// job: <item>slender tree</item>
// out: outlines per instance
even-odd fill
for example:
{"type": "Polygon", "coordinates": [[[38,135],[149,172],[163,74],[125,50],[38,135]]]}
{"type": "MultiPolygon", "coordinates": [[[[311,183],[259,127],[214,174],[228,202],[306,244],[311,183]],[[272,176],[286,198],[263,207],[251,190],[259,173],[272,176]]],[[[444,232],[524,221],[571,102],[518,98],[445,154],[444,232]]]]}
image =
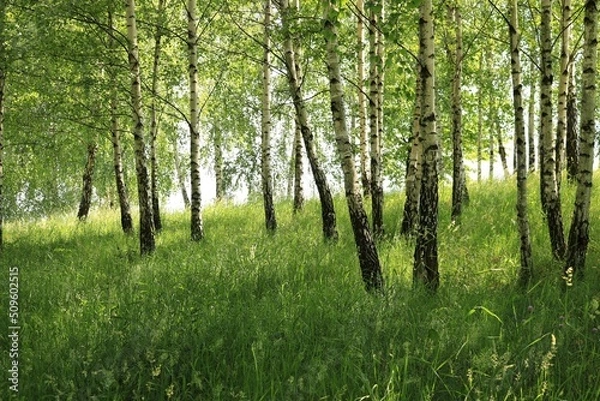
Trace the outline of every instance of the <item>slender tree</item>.
{"type": "Polygon", "coordinates": [[[578,113],[574,74],[575,67],[572,63],[570,67],[567,102],[567,116],[566,139],[566,153],[567,177],[569,182],[575,182],[578,170],[579,148],[579,134],[577,125],[578,121],[578,113]]]}
{"type": "Polygon", "coordinates": [[[421,89],[420,66],[417,62],[415,89],[415,101],[413,111],[413,119],[410,143],[411,145],[409,153],[405,183],[405,189],[406,199],[403,212],[403,219],[401,225],[401,234],[410,236],[416,232],[419,213],[419,201],[421,181],[422,177],[421,170],[421,159],[422,153],[420,129],[421,105],[421,89]]]}
{"type": "Polygon", "coordinates": [[[383,36],[381,30],[381,21],[383,14],[383,2],[380,0],[369,0],[367,3],[368,7],[369,21],[369,41],[370,77],[369,100],[370,142],[370,159],[371,185],[373,232],[376,238],[384,234],[383,211],[383,204],[384,200],[382,180],[381,165],[382,160],[381,153],[381,135],[383,131],[382,111],[383,71],[383,36]]]}
{"type": "Polygon", "coordinates": [[[457,3],[453,3],[449,6],[449,19],[453,24],[455,29],[453,39],[454,49],[451,49],[450,54],[451,62],[454,69],[452,79],[452,129],[453,151],[453,175],[452,198],[452,205],[451,218],[453,222],[457,221],[462,212],[463,197],[464,191],[463,185],[464,179],[464,170],[462,136],[462,94],[461,90],[462,80],[462,63],[463,59],[462,38],[462,18],[460,10],[457,3]]]}
{"type": "MultiPolygon", "coordinates": [[[[531,84],[529,89],[528,112],[528,127],[527,131],[528,135],[528,171],[533,173],[536,169],[535,146],[535,85],[531,84]]],[[[532,79],[535,72],[535,64],[530,62],[531,66],[531,74],[532,79]]]]}
{"type": "Polygon", "coordinates": [[[414,257],[413,279],[415,283],[421,283],[433,291],[437,290],[439,283],[437,236],[438,216],[438,156],[439,152],[438,135],[436,129],[435,93],[434,89],[435,69],[434,25],[432,0],[423,0],[420,5],[419,34],[419,58],[421,66],[421,83],[422,87],[421,100],[421,135],[423,155],[422,160],[422,181],[420,195],[420,215],[414,257]]]}
{"type": "Polygon", "coordinates": [[[225,196],[224,180],[223,139],[223,135],[222,131],[220,127],[215,126],[213,129],[214,162],[215,182],[215,196],[217,203],[223,200],[225,196]]]}
{"type": "Polygon", "coordinates": [[[482,51],[479,58],[479,71],[480,73],[479,84],[477,92],[477,181],[481,183],[482,176],[483,142],[483,114],[484,110],[483,105],[483,86],[482,82],[483,68],[484,64],[483,61],[484,57],[482,51]]]}
{"type": "MultiPolygon", "coordinates": [[[[121,227],[125,234],[129,235],[133,234],[133,220],[131,215],[131,211],[128,192],[126,187],[123,169],[121,137],[121,131],[119,125],[119,106],[118,89],[116,85],[112,85],[110,89],[110,127],[111,139],[113,150],[113,167],[115,175],[115,181],[120,210],[120,219],[121,227]]],[[[117,48],[117,44],[111,32],[116,32],[113,22],[113,14],[110,10],[108,16],[108,22],[110,29],[108,37],[108,45],[111,52],[115,52],[117,48]]],[[[109,75],[112,82],[118,82],[119,73],[119,69],[114,61],[109,69],[109,75]]]]}
{"type": "Polygon", "coordinates": [[[82,193],[78,210],[77,217],[80,221],[84,221],[87,219],[91,205],[93,190],[93,179],[95,168],[97,151],[98,147],[96,142],[94,141],[87,144],[87,154],[86,163],[84,169],[83,180],[82,193]]]}
{"type": "Polygon", "coordinates": [[[313,134],[308,122],[308,116],[303,95],[301,81],[303,76],[301,64],[297,58],[297,48],[294,44],[290,29],[290,13],[296,12],[296,7],[290,7],[289,0],[282,0],[277,3],[280,8],[281,14],[281,21],[283,37],[283,43],[288,82],[303,140],[307,156],[319,195],[321,206],[321,211],[324,237],[327,239],[337,240],[338,236],[336,225],[336,217],[332,194],[327,181],[325,173],[318,160],[316,147],[313,134]]]}
{"type": "Polygon", "coordinates": [[[531,280],[533,272],[533,264],[529,225],[527,203],[527,156],[525,130],[523,100],[522,92],[523,88],[522,81],[522,74],[519,45],[520,43],[520,33],[518,21],[518,17],[517,0],[510,0],[510,16],[509,31],[511,55],[511,73],[513,88],[514,125],[516,142],[517,197],[516,207],[517,211],[517,218],[520,241],[520,262],[519,278],[520,284],[524,286],[528,284],[531,280]]]}
{"type": "Polygon", "coordinates": [[[585,0],[584,29],[584,41],[581,107],[581,136],[575,205],[569,235],[568,249],[565,266],[565,274],[568,278],[572,274],[582,275],[586,260],[589,237],[591,192],[593,172],[594,142],[596,134],[595,122],[596,104],[596,85],[598,26],[598,0],[585,0]]]}
{"type": "Polygon", "coordinates": [[[200,154],[199,111],[198,76],[198,42],[197,27],[198,23],[197,12],[197,0],[187,0],[186,5],[186,9],[188,20],[188,36],[187,40],[188,52],[189,94],[189,111],[190,115],[189,122],[190,135],[191,197],[191,240],[198,241],[204,237],[204,232],[201,211],[200,154]]]}
{"type": "Polygon", "coordinates": [[[277,226],[273,197],[271,166],[271,83],[271,62],[270,58],[271,54],[271,0],[265,0],[264,7],[264,29],[262,79],[263,83],[261,124],[262,128],[261,174],[262,184],[263,200],[266,228],[270,231],[274,231],[277,226]]]}
{"type": "Polygon", "coordinates": [[[552,84],[553,80],[552,63],[551,13],[552,9],[552,0],[542,0],[542,16],[540,29],[541,49],[541,59],[540,114],[541,126],[540,130],[541,148],[541,176],[542,206],[548,226],[553,257],[560,260],[564,258],[565,250],[565,245],[560,196],[558,188],[555,159],[554,135],[552,129],[553,114],[552,109],[552,84]]]}
{"type": "Polygon", "coordinates": [[[331,105],[331,109],[338,153],[344,175],[344,185],[347,203],[355,240],[363,280],[368,291],[373,292],[381,292],[383,288],[383,278],[377,250],[370,230],[366,213],[363,206],[358,179],[358,175],[355,168],[354,157],[347,126],[344,98],[338,51],[337,26],[337,16],[340,10],[329,0],[323,0],[325,6],[324,33],[327,50],[326,60],[329,76],[331,105]]]}
{"type": "Polygon", "coordinates": [[[175,171],[178,186],[181,193],[185,209],[190,209],[190,201],[187,190],[186,185],[186,181],[187,175],[182,165],[180,155],[178,143],[178,137],[171,138],[171,144],[173,151],[173,155],[175,171]]]}
{"type": "Polygon", "coordinates": [[[567,118],[567,101],[569,77],[570,55],[571,17],[571,0],[562,0],[562,11],[560,27],[561,31],[560,76],[559,77],[557,107],[557,125],[555,161],[556,165],[557,182],[560,189],[560,183],[565,164],[565,146],[567,118]]]}
{"type": "Polygon", "coordinates": [[[131,76],[131,100],[134,125],[133,131],[134,135],[136,162],[136,166],[140,220],[140,226],[139,230],[140,238],[140,251],[142,255],[154,252],[155,248],[155,231],[153,222],[149,175],[148,174],[146,149],[142,111],[141,80],[135,11],[135,0],[126,0],[126,12],[128,47],[128,53],[131,76]]]}
{"type": "Polygon", "coordinates": [[[357,12],[357,41],[358,49],[357,58],[358,80],[358,112],[359,124],[361,181],[364,195],[369,197],[371,186],[370,180],[369,149],[367,122],[367,100],[365,84],[366,80],[365,71],[365,34],[364,30],[365,26],[364,20],[365,14],[364,0],[357,0],[356,4],[357,12]]]}
{"type": "Polygon", "coordinates": [[[160,210],[160,202],[158,190],[158,162],[156,146],[159,126],[158,122],[157,111],[158,90],[160,66],[160,60],[162,52],[162,43],[164,18],[163,17],[165,6],[165,0],[159,0],[157,10],[158,19],[155,30],[154,39],[154,48],[151,89],[152,93],[152,97],[150,109],[150,152],[151,190],[153,214],[153,218],[156,231],[162,230],[162,222],[160,210]]]}
{"type": "Polygon", "coordinates": [[[293,208],[293,212],[296,213],[303,209],[304,205],[304,194],[302,180],[303,173],[302,136],[300,124],[298,122],[296,117],[295,120],[295,131],[293,149],[293,165],[294,187],[293,208]]]}

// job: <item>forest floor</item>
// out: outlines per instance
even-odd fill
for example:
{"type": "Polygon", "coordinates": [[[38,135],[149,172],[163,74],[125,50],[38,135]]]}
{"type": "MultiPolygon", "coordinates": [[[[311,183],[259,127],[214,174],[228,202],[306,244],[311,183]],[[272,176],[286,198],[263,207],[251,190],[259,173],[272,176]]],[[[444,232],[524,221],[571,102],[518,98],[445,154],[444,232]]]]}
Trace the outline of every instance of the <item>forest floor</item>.
{"type": "MultiPolygon", "coordinates": [[[[387,238],[378,245],[386,282],[385,296],[371,296],[363,290],[345,200],[336,199],[340,237],[338,244],[323,242],[318,203],[311,200],[301,214],[292,217],[290,202],[277,204],[279,228],[273,236],[264,231],[262,204],[211,206],[204,211],[206,238],[197,244],[189,241],[189,219],[186,213],[164,215],[165,230],[158,236],[156,253],[152,257],[139,258],[137,237],[126,237],[119,229],[117,211],[95,211],[86,223],[78,223],[74,215],[54,217],[37,222],[9,222],[5,227],[5,248],[0,259],[3,272],[0,293],[9,294],[9,268],[18,267],[18,396],[19,400],[483,400],[600,400],[600,256],[599,237],[600,201],[595,187],[589,252],[585,278],[564,292],[561,283],[562,264],[551,259],[548,234],[539,205],[536,180],[530,181],[530,214],[535,270],[534,283],[525,291],[516,286],[519,259],[514,180],[470,185],[470,201],[458,226],[449,224],[450,189],[441,188],[439,243],[441,286],[435,295],[411,287],[413,243],[393,235],[399,229],[404,195],[388,193],[385,203],[387,238]]],[[[3,374],[0,399],[9,400],[12,356],[3,351],[0,366],[3,374]]],[[[569,226],[575,188],[563,184],[565,227],[569,226]]],[[[0,317],[2,351],[11,347],[9,315],[0,317]]],[[[10,305],[6,294],[1,303],[10,305]]]]}

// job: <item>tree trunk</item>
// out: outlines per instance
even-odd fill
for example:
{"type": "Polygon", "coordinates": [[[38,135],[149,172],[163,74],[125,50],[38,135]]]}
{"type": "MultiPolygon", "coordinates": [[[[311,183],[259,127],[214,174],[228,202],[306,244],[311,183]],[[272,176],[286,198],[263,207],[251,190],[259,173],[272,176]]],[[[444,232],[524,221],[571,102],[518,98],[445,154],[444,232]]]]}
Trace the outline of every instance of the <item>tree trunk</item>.
{"type": "Polygon", "coordinates": [[[589,217],[593,172],[594,144],[595,137],[596,85],[598,22],[598,5],[596,0],[585,0],[584,39],[581,111],[581,134],[579,166],[575,204],[569,235],[568,251],[566,257],[565,270],[566,284],[570,285],[569,278],[575,274],[582,275],[585,264],[589,239],[589,217]]]}
{"type": "Polygon", "coordinates": [[[190,201],[185,184],[187,175],[181,163],[179,152],[178,142],[177,138],[173,138],[171,143],[173,150],[174,163],[177,182],[181,193],[184,206],[186,210],[190,208],[190,201]]]}
{"type": "Polygon", "coordinates": [[[293,150],[294,187],[293,208],[293,212],[296,213],[302,210],[304,205],[304,198],[302,181],[303,171],[302,148],[302,135],[300,126],[296,117],[295,122],[295,130],[293,150]]]}
{"type": "Polygon", "coordinates": [[[111,97],[111,139],[113,147],[113,163],[115,175],[115,180],[120,209],[121,220],[121,227],[125,234],[133,234],[133,223],[130,206],[128,193],[126,188],[123,170],[122,153],[117,107],[118,99],[117,89],[113,87],[111,97]]]}
{"type": "Polygon", "coordinates": [[[570,55],[569,49],[570,47],[571,25],[571,0],[562,0],[561,31],[561,44],[560,67],[560,72],[558,88],[557,111],[556,159],[555,164],[558,188],[560,188],[561,178],[565,163],[565,149],[567,110],[567,99],[569,75],[570,55]]]}
{"type": "Polygon", "coordinates": [[[503,138],[498,115],[496,118],[496,129],[497,127],[496,135],[498,143],[498,152],[500,157],[503,170],[503,177],[506,179],[510,175],[508,167],[506,149],[503,143],[503,138]]]}
{"type": "MultiPolygon", "coordinates": [[[[537,86],[532,83],[530,86],[530,94],[528,106],[528,165],[529,163],[528,170],[530,172],[534,172],[536,169],[535,146],[535,87],[537,86]]],[[[534,76],[535,68],[534,63],[531,63],[531,73],[532,81],[534,76]]]]}
{"type": "Polygon", "coordinates": [[[382,81],[381,76],[383,68],[383,62],[381,46],[382,36],[380,29],[380,19],[383,11],[377,12],[384,9],[382,0],[372,0],[368,3],[369,23],[369,36],[370,48],[369,52],[370,66],[370,87],[369,104],[370,138],[371,184],[373,232],[375,237],[381,237],[384,233],[383,216],[383,191],[381,169],[381,142],[382,122],[380,116],[382,110],[381,99],[382,81]]]}
{"type": "Polygon", "coordinates": [[[571,64],[570,69],[567,102],[567,130],[566,134],[567,138],[566,143],[566,151],[567,177],[569,182],[575,182],[578,170],[579,148],[579,137],[577,124],[578,122],[578,116],[576,92],[574,73],[575,66],[571,64]]]}
{"type": "MultiPolygon", "coordinates": [[[[118,91],[117,87],[113,85],[110,91],[110,98],[111,140],[113,148],[113,163],[117,193],[120,209],[120,217],[121,227],[124,233],[128,235],[133,234],[133,222],[127,189],[125,184],[125,180],[123,171],[122,152],[119,123],[118,102],[118,91]]],[[[111,78],[113,82],[118,82],[118,67],[113,66],[111,69],[111,78]]],[[[113,52],[116,48],[116,41],[109,35],[109,45],[113,52]]],[[[112,31],[115,30],[112,16],[112,12],[109,12],[109,25],[112,31]]]]}
{"type": "Polygon", "coordinates": [[[142,255],[154,252],[155,248],[155,232],[152,213],[152,205],[150,189],[150,182],[148,174],[146,148],[142,113],[141,82],[140,66],[138,53],[137,32],[135,13],[135,0],[126,0],[126,14],[128,43],[129,47],[128,54],[131,73],[131,95],[134,126],[133,132],[134,136],[136,163],[140,220],[140,251],[142,255]]]}
{"type": "Polygon", "coordinates": [[[326,177],[325,173],[318,160],[316,147],[313,135],[308,123],[308,116],[302,94],[302,89],[300,80],[302,76],[302,70],[299,61],[296,57],[296,53],[290,31],[290,24],[289,17],[290,9],[289,0],[282,0],[278,3],[281,8],[281,14],[283,30],[284,49],[287,72],[287,76],[291,94],[304,142],[306,152],[318,191],[321,204],[321,209],[324,238],[332,240],[337,240],[338,236],[336,225],[336,217],[333,199],[326,177]]]}
{"type": "Polygon", "coordinates": [[[271,78],[270,63],[271,41],[270,37],[271,13],[271,0],[265,0],[264,9],[264,33],[263,72],[262,114],[261,116],[262,138],[261,172],[263,199],[265,218],[265,223],[267,230],[273,231],[277,228],[277,224],[273,198],[272,178],[271,169],[271,112],[270,108],[271,98],[271,78]]]}
{"type": "Polygon", "coordinates": [[[327,56],[326,61],[329,74],[331,105],[332,115],[338,153],[344,175],[344,188],[356,245],[362,277],[368,292],[383,292],[383,278],[377,250],[370,231],[367,216],[363,206],[358,181],[358,176],[355,169],[354,158],[347,127],[345,106],[339,61],[336,24],[337,24],[337,12],[331,6],[330,0],[325,0],[325,14],[324,33],[327,49],[327,56]]]}
{"type": "Polygon", "coordinates": [[[405,189],[406,199],[403,211],[403,219],[401,225],[401,234],[407,236],[411,236],[416,233],[419,211],[419,201],[421,181],[422,177],[421,170],[421,158],[422,152],[420,130],[421,106],[421,90],[420,65],[417,64],[416,72],[415,101],[413,112],[412,137],[410,141],[411,145],[407,167],[405,183],[405,189]]]}
{"type": "MultiPolygon", "coordinates": [[[[155,37],[155,43],[153,60],[152,83],[152,100],[150,110],[151,117],[150,138],[151,183],[151,190],[153,214],[154,225],[157,232],[162,230],[162,223],[160,211],[160,204],[157,179],[158,173],[158,165],[156,147],[156,141],[158,133],[157,104],[158,80],[161,52],[162,29],[160,20],[156,28],[155,37]]],[[[164,11],[164,6],[165,0],[159,0],[157,13],[160,19],[164,11]]]]}
{"type": "Polygon", "coordinates": [[[215,196],[217,203],[223,200],[225,196],[225,192],[223,172],[223,153],[222,132],[219,127],[214,127],[213,130],[214,135],[213,139],[214,145],[214,160],[215,182],[215,189],[216,191],[215,196]]]}
{"type": "Polygon", "coordinates": [[[415,284],[420,282],[433,291],[437,290],[439,283],[437,236],[438,216],[438,157],[439,147],[436,126],[434,81],[435,77],[435,62],[433,9],[432,0],[422,0],[420,7],[419,32],[419,58],[421,66],[421,83],[422,87],[421,106],[421,133],[423,154],[422,159],[422,169],[423,175],[420,196],[420,218],[414,255],[413,279],[415,284]]]}
{"type": "Polygon", "coordinates": [[[188,19],[188,37],[189,85],[189,104],[190,116],[189,120],[190,138],[191,194],[191,239],[194,241],[199,241],[204,237],[204,233],[201,212],[200,149],[199,114],[198,74],[197,25],[198,21],[197,16],[197,0],[187,0],[186,8],[188,19]]]}
{"type": "Polygon", "coordinates": [[[455,4],[449,7],[449,17],[455,28],[455,32],[454,39],[455,49],[451,50],[450,57],[454,68],[454,72],[452,80],[452,128],[453,150],[453,170],[452,203],[451,218],[453,222],[457,221],[462,213],[463,193],[463,188],[464,182],[463,175],[464,171],[462,147],[462,98],[461,94],[462,76],[462,61],[463,57],[462,44],[462,19],[459,7],[455,4]]]}
{"type": "Polygon", "coordinates": [[[87,147],[87,161],[84,169],[82,193],[79,206],[77,217],[80,221],[84,221],[87,219],[91,205],[91,201],[93,190],[93,177],[95,169],[95,165],[97,149],[97,144],[94,142],[90,142],[87,147]]]}
{"type": "Polygon", "coordinates": [[[357,10],[357,25],[358,53],[357,57],[358,61],[357,65],[358,71],[358,107],[360,138],[360,157],[361,179],[363,193],[365,197],[369,196],[371,187],[370,178],[370,166],[368,162],[369,156],[369,143],[367,140],[367,101],[365,84],[366,80],[365,71],[365,51],[364,14],[365,16],[364,0],[357,0],[356,4],[357,10]]]}
{"type": "Polygon", "coordinates": [[[541,64],[542,69],[541,80],[540,113],[541,127],[540,131],[542,147],[541,185],[542,193],[542,206],[548,226],[553,256],[558,260],[564,259],[565,245],[560,197],[556,175],[555,152],[552,125],[553,114],[552,109],[552,84],[553,78],[551,49],[552,45],[551,32],[551,18],[552,0],[542,0],[542,16],[540,29],[541,47],[541,64]]]}
{"type": "Polygon", "coordinates": [[[510,0],[511,18],[509,27],[511,54],[511,72],[513,88],[513,95],[514,123],[516,143],[517,197],[516,207],[517,211],[517,218],[520,241],[520,260],[519,281],[522,286],[526,286],[531,281],[533,273],[533,263],[528,216],[527,201],[527,156],[522,91],[523,87],[522,82],[522,73],[519,47],[520,37],[520,33],[518,25],[517,0],[510,0]]]}

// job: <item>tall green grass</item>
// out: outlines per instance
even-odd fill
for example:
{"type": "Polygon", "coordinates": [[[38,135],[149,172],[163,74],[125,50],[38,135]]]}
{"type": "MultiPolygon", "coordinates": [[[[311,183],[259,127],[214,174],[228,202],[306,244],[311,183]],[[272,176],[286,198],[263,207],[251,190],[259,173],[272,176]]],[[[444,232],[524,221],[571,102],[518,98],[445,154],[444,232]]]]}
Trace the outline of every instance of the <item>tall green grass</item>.
{"type": "MultiPolygon", "coordinates": [[[[523,400],[600,400],[600,289],[596,222],[600,216],[598,202],[594,203],[591,241],[585,280],[564,294],[560,285],[561,264],[551,259],[548,236],[532,182],[530,213],[535,264],[535,282],[526,292],[515,286],[519,258],[512,182],[471,186],[471,201],[458,225],[449,224],[449,189],[441,189],[439,248],[442,286],[436,296],[412,287],[412,242],[393,235],[400,223],[404,196],[390,193],[386,200],[387,239],[378,245],[386,280],[386,295],[379,297],[366,294],[362,285],[344,200],[336,200],[341,240],[335,245],[322,241],[318,202],[309,202],[303,214],[292,216],[290,202],[278,203],[279,230],[272,236],[264,229],[261,205],[213,206],[204,211],[206,239],[198,243],[190,242],[187,213],[164,215],[164,231],[158,238],[156,255],[139,258],[137,238],[124,236],[119,230],[117,213],[97,210],[87,223],[78,223],[73,216],[59,216],[33,223],[10,222],[6,227],[6,246],[1,258],[4,272],[0,290],[7,294],[8,266],[19,266],[21,318],[20,391],[17,400],[523,400]]],[[[569,220],[574,191],[564,184],[565,220],[569,220]]],[[[3,378],[0,399],[9,399],[7,381],[3,378]]],[[[6,373],[9,360],[4,352],[1,368],[6,373]]],[[[6,314],[2,314],[0,327],[9,327],[6,314]]],[[[9,339],[2,333],[0,343],[5,350],[9,339]]]]}

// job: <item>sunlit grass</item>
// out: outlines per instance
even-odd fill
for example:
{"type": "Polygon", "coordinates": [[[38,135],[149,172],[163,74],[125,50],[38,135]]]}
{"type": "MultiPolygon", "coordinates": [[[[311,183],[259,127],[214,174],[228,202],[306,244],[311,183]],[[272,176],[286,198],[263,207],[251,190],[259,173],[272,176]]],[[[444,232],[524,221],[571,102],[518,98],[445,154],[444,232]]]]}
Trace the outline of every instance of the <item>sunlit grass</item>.
{"type": "MultiPolygon", "coordinates": [[[[292,217],[290,202],[278,203],[279,230],[273,235],[265,231],[261,205],[216,205],[204,210],[206,238],[197,244],[189,240],[189,216],[184,212],[164,216],[164,230],[158,237],[154,256],[139,258],[137,236],[126,237],[120,230],[116,211],[96,211],[85,224],[77,222],[74,216],[57,216],[34,223],[7,223],[2,266],[19,266],[21,311],[20,400],[319,400],[480,400],[600,400],[597,372],[600,368],[600,283],[598,279],[598,239],[593,228],[585,280],[564,294],[559,284],[562,265],[551,259],[548,235],[539,208],[535,180],[530,183],[530,214],[535,267],[534,284],[525,292],[515,286],[519,261],[514,202],[514,182],[470,184],[471,201],[458,225],[449,224],[450,189],[441,188],[439,239],[441,287],[435,296],[411,287],[413,242],[394,236],[402,215],[403,195],[393,193],[386,198],[386,238],[378,245],[386,281],[386,295],[377,298],[367,294],[362,285],[344,199],[336,199],[340,239],[336,244],[323,242],[318,203],[311,201],[302,213],[292,217]]],[[[565,221],[569,221],[575,190],[563,185],[565,221]]],[[[594,222],[600,217],[597,201],[592,208],[594,222]]],[[[3,384],[0,399],[7,399],[10,394],[3,384]]],[[[3,357],[1,368],[6,373],[8,359],[3,357]]],[[[2,327],[8,327],[7,316],[1,316],[2,327]]],[[[4,348],[8,340],[4,334],[0,342],[4,348]]],[[[6,279],[0,288],[6,294],[6,279]]]]}

